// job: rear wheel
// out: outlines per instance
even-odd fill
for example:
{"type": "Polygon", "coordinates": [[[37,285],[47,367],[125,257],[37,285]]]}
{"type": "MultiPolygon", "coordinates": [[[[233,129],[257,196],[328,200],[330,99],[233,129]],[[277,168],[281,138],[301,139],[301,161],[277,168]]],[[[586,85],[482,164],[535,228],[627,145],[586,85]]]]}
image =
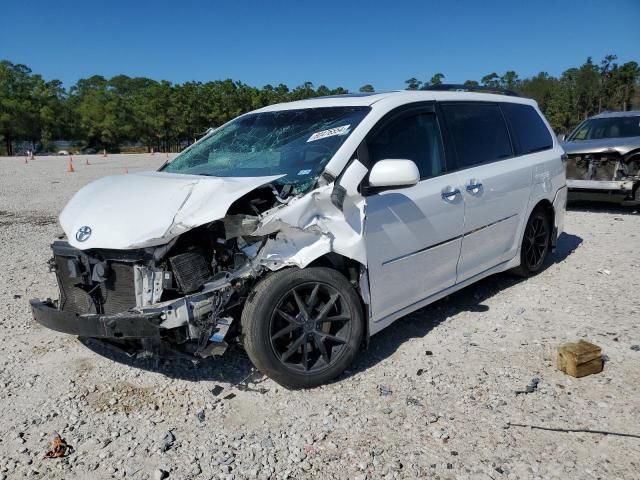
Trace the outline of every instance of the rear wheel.
{"type": "Polygon", "coordinates": [[[551,226],[549,215],[543,208],[537,207],[532,213],[525,227],[521,248],[520,258],[521,262],[520,266],[514,269],[514,273],[524,277],[528,277],[536,274],[541,270],[545,260],[550,250],[551,226]]]}
{"type": "Polygon", "coordinates": [[[328,382],[346,369],[353,360],[361,343],[363,332],[363,316],[359,298],[351,285],[341,273],[332,269],[319,267],[304,269],[287,269],[271,274],[258,284],[245,305],[242,316],[242,325],[245,348],[254,365],[263,373],[287,388],[309,388],[328,382]]]}

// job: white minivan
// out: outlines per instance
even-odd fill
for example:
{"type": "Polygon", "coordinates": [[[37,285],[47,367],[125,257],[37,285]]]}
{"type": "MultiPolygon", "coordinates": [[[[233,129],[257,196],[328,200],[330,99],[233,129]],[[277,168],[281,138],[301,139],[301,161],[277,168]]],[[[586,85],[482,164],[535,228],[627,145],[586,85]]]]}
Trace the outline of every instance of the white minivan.
{"type": "Polygon", "coordinates": [[[566,199],[564,153],[534,101],[509,94],[493,94],[440,87],[439,91],[405,91],[326,97],[269,106],[241,116],[217,128],[156,171],[101,178],[79,190],[62,212],[59,219],[66,236],[53,242],[50,269],[55,272],[60,292],[59,300],[30,300],[35,320],[49,328],[79,336],[104,338],[125,348],[141,348],[152,353],[168,347],[200,357],[221,354],[231,341],[243,345],[257,369],[289,388],[312,387],[331,380],[347,368],[368,338],[403,316],[493,273],[512,270],[526,276],[538,273],[562,229],[566,199]]]}

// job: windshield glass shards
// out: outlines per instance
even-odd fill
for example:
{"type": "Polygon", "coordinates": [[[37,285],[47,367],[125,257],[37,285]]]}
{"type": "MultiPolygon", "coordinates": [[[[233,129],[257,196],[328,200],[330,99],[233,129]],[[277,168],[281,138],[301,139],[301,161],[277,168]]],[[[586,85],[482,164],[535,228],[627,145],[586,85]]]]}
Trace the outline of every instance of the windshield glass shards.
{"type": "Polygon", "coordinates": [[[164,172],[225,177],[250,177],[276,175],[286,175],[276,182],[281,185],[290,184],[297,190],[304,190],[314,184],[326,165],[353,130],[370,111],[369,107],[328,107],[255,113],[242,116],[218,129],[185,151],[160,169],[164,172]]]}
{"type": "Polygon", "coordinates": [[[567,140],[572,141],[618,138],[633,137],[640,136],[640,116],[619,116],[615,117],[595,118],[584,121],[572,134],[567,140]]]}

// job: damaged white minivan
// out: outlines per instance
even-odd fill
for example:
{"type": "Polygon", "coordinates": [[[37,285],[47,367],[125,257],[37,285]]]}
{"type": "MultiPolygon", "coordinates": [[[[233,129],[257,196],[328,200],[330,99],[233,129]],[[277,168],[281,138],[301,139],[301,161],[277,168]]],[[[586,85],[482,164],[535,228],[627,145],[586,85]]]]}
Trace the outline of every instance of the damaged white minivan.
{"type": "Polygon", "coordinates": [[[369,338],[404,315],[489,275],[511,269],[528,276],[539,271],[562,229],[566,196],[563,151],[534,101],[510,95],[472,92],[440,87],[441,91],[405,91],[320,98],[270,106],[239,117],[214,130],[157,171],[106,177],[87,185],[72,198],[59,217],[65,236],[53,242],[50,269],[55,272],[60,293],[58,300],[31,300],[34,320],[51,329],[79,336],[104,338],[153,352],[168,346],[199,358],[223,353],[230,341],[241,343],[258,370],[289,388],[312,387],[329,381],[345,370],[369,338]]]}

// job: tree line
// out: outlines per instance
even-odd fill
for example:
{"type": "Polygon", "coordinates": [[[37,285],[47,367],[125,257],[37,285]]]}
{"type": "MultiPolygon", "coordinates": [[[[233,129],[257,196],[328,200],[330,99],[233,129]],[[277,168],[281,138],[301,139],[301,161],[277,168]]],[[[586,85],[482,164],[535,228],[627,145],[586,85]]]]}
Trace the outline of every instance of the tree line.
{"type": "MultiPolygon", "coordinates": [[[[65,139],[74,141],[81,146],[116,152],[126,143],[142,143],[148,150],[177,151],[203,134],[208,128],[218,126],[243,113],[271,104],[321,96],[349,93],[346,88],[315,87],[310,81],[291,89],[283,84],[258,88],[231,79],[177,84],[145,78],[120,75],[108,79],[98,75],[79,80],[67,90],[59,80],[47,80],[26,66],[0,60],[0,152],[10,155],[20,153],[15,146],[27,144],[37,151],[52,150],[54,140],[65,139]]],[[[605,110],[627,110],[640,107],[640,69],[636,61],[618,64],[616,55],[608,55],[599,63],[594,63],[590,57],[581,67],[569,68],[558,77],[542,72],[529,78],[520,78],[513,70],[500,75],[492,72],[479,80],[467,80],[464,85],[508,89],[536,100],[556,132],[567,132],[586,117],[605,110]]],[[[437,72],[428,82],[412,78],[405,81],[406,89],[417,90],[443,83],[445,75],[437,72]]],[[[360,87],[359,92],[374,92],[374,85],[367,84],[360,87]]]]}

